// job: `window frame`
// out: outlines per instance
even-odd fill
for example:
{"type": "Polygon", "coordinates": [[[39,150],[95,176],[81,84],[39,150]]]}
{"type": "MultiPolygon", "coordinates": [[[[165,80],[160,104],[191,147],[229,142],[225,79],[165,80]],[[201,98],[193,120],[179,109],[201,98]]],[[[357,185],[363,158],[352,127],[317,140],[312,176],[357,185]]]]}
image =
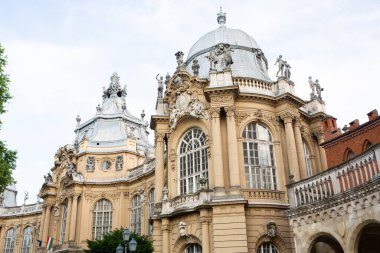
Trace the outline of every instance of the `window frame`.
{"type": "Polygon", "coordinates": [[[4,244],[3,253],[13,253],[14,251],[15,245],[15,241],[17,232],[15,228],[13,226],[6,231],[6,235],[4,239],[4,244]],[[13,233],[10,235],[11,230],[13,233]]]}
{"type": "Polygon", "coordinates": [[[23,237],[21,247],[21,253],[30,253],[32,248],[33,234],[33,228],[30,226],[26,226],[24,229],[23,237]],[[28,232],[30,233],[27,233],[28,232]]]}
{"type": "Polygon", "coordinates": [[[111,201],[107,199],[104,198],[97,201],[96,202],[94,206],[93,215],[92,232],[92,236],[93,240],[99,239],[99,240],[103,239],[103,235],[111,231],[112,229],[112,224],[113,206],[111,201]]]}
{"type": "Polygon", "coordinates": [[[208,146],[206,142],[206,134],[200,127],[194,127],[187,130],[183,135],[178,145],[178,194],[183,195],[194,194],[200,190],[199,180],[201,176],[206,179],[206,185],[208,185],[208,146]]]}
{"type": "Polygon", "coordinates": [[[131,202],[130,219],[130,223],[131,231],[137,233],[137,234],[141,234],[141,230],[142,214],[142,210],[141,195],[137,194],[132,198],[131,202]]]}
{"type": "Polygon", "coordinates": [[[245,179],[246,187],[250,189],[273,190],[278,190],[278,184],[276,164],[275,147],[273,142],[272,135],[268,127],[257,122],[253,121],[246,124],[242,133],[243,157],[245,179]]]}
{"type": "Polygon", "coordinates": [[[265,243],[261,243],[259,247],[257,248],[256,253],[280,253],[280,252],[276,246],[272,243],[268,242],[263,242],[265,243]],[[268,246],[268,248],[264,248],[264,246],[268,246]]]}

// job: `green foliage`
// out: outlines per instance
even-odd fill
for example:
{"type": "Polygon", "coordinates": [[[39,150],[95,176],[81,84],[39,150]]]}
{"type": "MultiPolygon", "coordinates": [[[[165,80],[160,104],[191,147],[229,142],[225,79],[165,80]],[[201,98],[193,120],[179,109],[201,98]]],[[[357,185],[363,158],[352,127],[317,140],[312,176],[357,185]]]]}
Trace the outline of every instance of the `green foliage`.
{"type": "Polygon", "coordinates": [[[9,86],[10,80],[8,75],[4,73],[7,62],[6,57],[4,53],[4,47],[3,49],[0,43],[0,114],[2,114],[6,111],[5,108],[5,104],[11,97],[8,86],[9,86]]]}
{"type": "MultiPolygon", "coordinates": [[[[88,249],[84,252],[91,253],[115,253],[116,248],[120,243],[124,248],[124,242],[122,236],[124,228],[114,230],[109,233],[105,234],[102,240],[87,240],[87,245],[88,249]]],[[[145,236],[141,236],[137,234],[132,232],[131,234],[130,241],[133,237],[136,241],[137,245],[136,253],[153,253],[153,242],[145,236]]]]}
{"type": "MultiPolygon", "coordinates": [[[[0,141],[0,193],[2,193],[7,186],[15,183],[15,182],[12,176],[12,172],[16,167],[16,152],[8,149],[6,145],[3,141],[0,141]]],[[[6,112],[5,105],[11,97],[9,91],[9,87],[10,80],[7,74],[4,73],[7,62],[6,57],[4,53],[4,48],[0,45],[0,115],[6,112]]],[[[0,119],[0,129],[2,123],[0,119]]]]}

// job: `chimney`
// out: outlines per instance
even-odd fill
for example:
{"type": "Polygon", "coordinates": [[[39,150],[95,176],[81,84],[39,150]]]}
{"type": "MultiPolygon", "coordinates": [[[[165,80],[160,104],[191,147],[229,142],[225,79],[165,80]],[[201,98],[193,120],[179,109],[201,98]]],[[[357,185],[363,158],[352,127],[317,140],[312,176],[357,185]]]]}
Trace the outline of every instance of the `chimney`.
{"type": "Polygon", "coordinates": [[[378,111],[375,109],[373,110],[368,113],[367,112],[368,118],[369,121],[376,119],[378,116],[378,111]]]}
{"type": "Polygon", "coordinates": [[[349,125],[349,130],[351,130],[357,128],[359,125],[359,121],[360,120],[356,119],[349,123],[350,127],[349,125]]]}

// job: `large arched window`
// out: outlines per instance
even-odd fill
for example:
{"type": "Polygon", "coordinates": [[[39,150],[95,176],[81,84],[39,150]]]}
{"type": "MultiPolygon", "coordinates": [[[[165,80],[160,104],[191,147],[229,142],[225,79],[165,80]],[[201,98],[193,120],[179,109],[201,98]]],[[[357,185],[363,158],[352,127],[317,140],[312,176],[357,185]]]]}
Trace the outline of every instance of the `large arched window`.
{"type": "Polygon", "coordinates": [[[28,226],[24,229],[24,231],[23,238],[21,248],[21,253],[29,253],[31,252],[32,236],[32,227],[28,226]]]}
{"type": "Polygon", "coordinates": [[[66,231],[67,215],[67,205],[63,205],[62,208],[61,220],[60,233],[60,244],[62,244],[64,242],[65,238],[66,231]]]}
{"type": "Polygon", "coordinates": [[[102,200],[97,201],[95,205],[93,216],[93,239],[99,239],[99,240],[103,239],[103,235],[106,233],[110,232],[112,228],[112,203],[108,200],[104,199],[100,199],[102,200]]]}
{"type": "Polygon", "coordinates": [[[192,244],[188,246],[187,246],[184,252],[185,253],[202,253],[202,247],[198,244],[192,244]]]}
{"type": "Polygon", "coordinates": [[[148,233],[150,236],[153,232],[153,227],[151,223],[151,218],[153,217],[154,211],[154,189],[153,189],[149,192],[148,201],[149,201],[148,204],[148,233]]]}
{"type": "Polygon", "coordinates": [[[264,189],[277,190],[277,184],[274,149],[270,132],[266,127],[253,121],[246,126],[243,132],[243,145],[244,159],[245,171],[247,187],[257,189],[264,189]]]}
{"type": "Polygon", "coordinates": [[[139,195],[135,195],[132,200],[131,207],[131,231],[132,231],[138,234],[141,234],[141,218],[142,214],[141,203],[141,196],[139,195]]]}
{"type": "Polygon", "coordinates": [[[306,168],[307,177],[308,177],[312,176],[312,172],[311,159],[310,152],[308,147],[306,143],[305,142],[304,140],[303,142],[303,148],[305,160],[306,168]]]}
{"type": "Polygon", "coordinates": [[[199,179],[202,177],[206,179],[206,183],[208,180],[208,161],[207,152],[206,137],[204,133],[201,129],[197,128],[193,128],[187,131],[180,143],[179,150],[179,163],[180,167],[179,176],[179,190],[180,194],[188,194],[196,192],[200,189],[199,183],[199,179]]]}
{"type": "Polygon", "coordinates": [[[269,243],[264,243],[260,245],[257,249],[257,253],[279,253],[279,252],[275,246],[273,244],[269,243]]]}
{"type": "Polygon", "coordinates": [[[14,246],[16,234],[16,230],[13,228],[11,228],[8,230],[7,231],[4,243],[3,253],[13,253],[14,249],[14,246]]]}

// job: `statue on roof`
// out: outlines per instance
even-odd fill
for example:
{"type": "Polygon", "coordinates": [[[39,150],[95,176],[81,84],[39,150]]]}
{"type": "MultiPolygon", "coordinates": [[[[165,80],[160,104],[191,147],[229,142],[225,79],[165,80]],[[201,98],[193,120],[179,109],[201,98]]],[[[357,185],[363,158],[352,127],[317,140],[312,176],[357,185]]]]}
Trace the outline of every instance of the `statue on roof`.
{"type": "Polygon", "coordinates": [[[321,88],[321,87],[319,83],[319,81],[320,80],[316,79],[315,84],[315,86],[317,94],[319,100],[322,101],[321,92],[325,89],[321,88]]]}
{"type": "Polygon", "coordinates": [[[285,68],[284,73],[284,77],[288,80],[290,80],[291,73],[290,70],[291,66],[285,61],[285,65],[284,63],[285,68]]]}
{"type": "Polygon", "coordinates": [[[177,62],[178,68],[183,66],[184,62],[183,59],[184,53],[181,51],[177,51],[179,52],[175,53],[176,58],[177,62]]]}
{"type": "Polygon", "coordinates": [[[157,74],[156,77],[156,79],[158,83],[158,98],[162,98],[163,96],[163,76],[160,76],[160,74],[157,74]]]}
{"type": "Polygon", "coordinates": [[[278,70],[276,74],[276,77],[282,77],[284,76],[284,72],[285,62],[282,58],[282,55],[279,55],[275,63],[275,65],[278,64],[278,70]]]}
{"type": "Polygon", "coordinates": [[[197,59],[194,59],[192,65],[193,74],[196,76],[198,76],[199,72],[200,66],[197,59]]]}
{"type": "Polygon", "coordinates": [[[313,81],[311,76],[309,76],[308,83],[309,81],[310,88],[312,91],[310,95],[311,100],[312,99],[315,98],[315,85],[314,81],[313,81]]]}
{"type": "Polygon", "coordinates": [[[217,67],[218,59],[215,51],[214,50],[210,51],[209,55],[205,57],[209,60],[210,64],[210,71],[214,70],[215,71],[217,67]]]}

